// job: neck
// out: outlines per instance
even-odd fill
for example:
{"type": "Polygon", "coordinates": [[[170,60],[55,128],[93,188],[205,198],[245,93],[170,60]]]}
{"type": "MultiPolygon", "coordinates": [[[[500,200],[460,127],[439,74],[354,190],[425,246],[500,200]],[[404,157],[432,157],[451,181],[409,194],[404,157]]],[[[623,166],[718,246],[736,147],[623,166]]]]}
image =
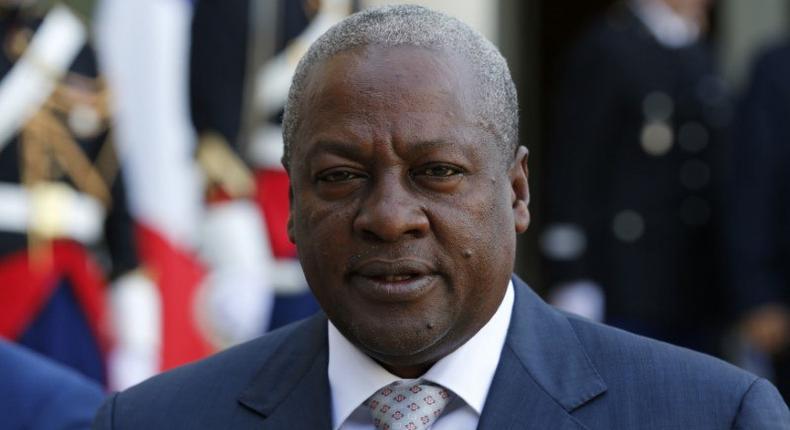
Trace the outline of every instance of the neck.
{"type": "Polygon", "coordinates": [[[377,361],[381,366],[389,372],[398,377],[404,379],[416,379],[420,377],[426,373],[432,367],[434,363],[425,364],[421,365],[405,366],[393,366],[377,361]]]}

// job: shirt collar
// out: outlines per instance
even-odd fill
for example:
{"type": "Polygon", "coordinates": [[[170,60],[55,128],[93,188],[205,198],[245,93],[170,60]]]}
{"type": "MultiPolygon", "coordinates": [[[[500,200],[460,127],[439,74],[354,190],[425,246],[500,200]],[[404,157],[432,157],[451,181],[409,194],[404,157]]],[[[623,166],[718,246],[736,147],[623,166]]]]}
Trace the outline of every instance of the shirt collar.
{"type": "Polygon", "coordinates": [[[670,48],[681,48],[695,43],[699,38],[701,30],[698,24],[689,19],[678,14],[670,7],[660,0],[632,0],[629,4],[636,15],[643,23],[660,44],[670,48]]]}
{"type": "MultiPolygon", "coordinates": [[[[508,285],[505,295],[497,310],[490,320],[471,338],[455,351],[438,361],[422,378],[439,384],[449,389],[462,399],[480,416],[506,339],[514,301],[514,288],[511,281],[508,285]]],[[[328,338],[329,352],[328,375],[332,399],[333,429],[338,429],[355,410],[371,395],[377,390],[401,378],[392,374],[354,346],[341,334],[330,320],[328,326],[328,338]]]]}

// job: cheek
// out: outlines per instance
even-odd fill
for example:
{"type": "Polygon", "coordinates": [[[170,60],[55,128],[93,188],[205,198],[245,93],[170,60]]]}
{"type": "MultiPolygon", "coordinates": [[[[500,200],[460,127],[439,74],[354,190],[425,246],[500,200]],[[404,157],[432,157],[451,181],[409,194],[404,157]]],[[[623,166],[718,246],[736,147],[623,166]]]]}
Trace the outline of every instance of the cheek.
{"type": "Polygon", "coordinates": [[[312,195],[305,197],[294,203],[294,210],[295,228],[297,243],[305,240],[313,242],[315,238],[324,235],[340,234],[350,229],[351,223],[350,213],[348,205],[330,204],[312,195]]]}
{"type": "Polygon", "coordinates": [[[503,228],[508,219],[512,217],[507,196],[503,196],[501,191],[495,187],[486,187],[472,193],[468,192],[456,196],[451,200],[435,206],[436,220],[436,233],[442,241],[452,243],[462,252],[468,247],[472,250],[483,247],[488,248],[498,239],[511,231],[503,228]]]}
{"type": "Polygon", "coordinates": [[[453,265],[448,270],[466,301],[476,302],[484,299],[488,292],[487,287],[500,278],[509,279],[515,253],[515,238],[512,227],[505,227],[513,223],[509,197],[496,187],[487,187],[474,194],[468,193],[460,197],[457,204],[441,205],[437,213],[434,231],[453,265]]]}
{"type": "Polygon", "coordinates": [[[305,199],[294,205],[294,232],[296,247],[306,273],[311,269],[318,270],[319,266],[326,273],[333,273],[341,271],[347,262],[341,251],[348,248],[347,243],[351,229],[351,214],[348,206],[344,207],[322,203],[314,199],[305,199]]]}

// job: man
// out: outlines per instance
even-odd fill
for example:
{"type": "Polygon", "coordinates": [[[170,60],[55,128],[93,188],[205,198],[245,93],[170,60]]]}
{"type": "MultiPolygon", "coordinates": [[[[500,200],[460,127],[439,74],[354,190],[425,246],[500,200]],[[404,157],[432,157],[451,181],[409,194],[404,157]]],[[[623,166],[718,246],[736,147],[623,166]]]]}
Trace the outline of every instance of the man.
{"type": "Polygon", "coordinates": [[[4,429],[12,430],[21,429],[45,430],[58,429],[89,429],[93,416],[105,397],[101,389],[96,383],[69,369],[21,346],[10,343],[0,339],[0,420],[4,429]]]}
{"type": "Polygon", "coordinates": [[[770,383],[710,358],[567,316],[547,306],[517,278],[511,278],[517,236],[529,225],[526,149],[517,145],[517,103],[515,89],[504,59],[490,43],[459,21],[417,6],[396,6],[366,11],[349,17],[323,35],[302,59],[293,80],[284,123],[284,163],[290,174],[292,199],[289,235],[296,244],[308,283],[326,312],[195,364],[175,370],[112,397],[97,416],[95,428],[431,429],[692,428],[788,428],[788,410],[770,383]]]}
{"type": "Polygon", "coordinates": [[[594,23],[570,54],[560,88],[550,150],[548,209],[549,227],[542,237],[554,304],[572,311],[565,303],[579,302],[578,297],[594,297],[587,300],[604,306],[585,315],[627,330],[708,353],[718,353],[724,308],[721,257],[721,183],[723,179],[726,127],[731,108],[713,68],[713,60],[704,39],[707,12],[712,0],[630,0],[616,4],[606,15],[594,23]]]}

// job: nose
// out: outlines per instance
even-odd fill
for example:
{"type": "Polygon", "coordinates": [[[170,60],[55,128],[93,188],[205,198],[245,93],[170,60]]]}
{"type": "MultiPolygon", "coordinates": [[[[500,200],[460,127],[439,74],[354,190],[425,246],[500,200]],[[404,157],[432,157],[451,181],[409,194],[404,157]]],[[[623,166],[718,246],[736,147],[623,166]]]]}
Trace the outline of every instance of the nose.
{"type": "Polygon", "coordinates": [[[383,242],[397,242],[405,239],[425,237],[430,227],[430,222],[418,199],[410,191],[407,184],[395,175],[388,175],[371,184],[371,188],[362,202],[354,220],[353,226],[355,233],[367,240],[371,240],[383,242]]]}

